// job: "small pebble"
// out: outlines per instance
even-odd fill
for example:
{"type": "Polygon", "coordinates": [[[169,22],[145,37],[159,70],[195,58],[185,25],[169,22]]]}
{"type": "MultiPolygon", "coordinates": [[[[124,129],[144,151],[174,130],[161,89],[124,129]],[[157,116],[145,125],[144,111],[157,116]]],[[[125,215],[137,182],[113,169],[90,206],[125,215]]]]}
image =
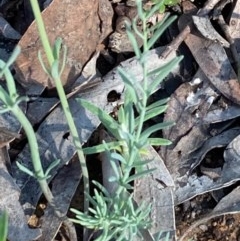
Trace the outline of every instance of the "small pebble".
{"type": "Polygon", "coordinates": [[[212,226],[215,226],[213,227],[217,226],[217,222],[215,220],[212,224],[212,226]]]}
{"type": "Polygon", "coordinates": [[[199,226],[199,230],[200,229],[204,232],[208,230],[208,229],[207,225],[203,224],[199,226]]]}
{"type": "Polygon", "coordinates": [[[235,220],[233,217],[229,217],[231,218],[227,218],[226,221],[226,225],[228,226],[232,226],[234,224],[235,220]]]}
{"type": "Polygon", "coordinates": [[[195,219],[196,217],[196,212],[194,211],[192,211],[191,216],[192,219],[195,219]]]}

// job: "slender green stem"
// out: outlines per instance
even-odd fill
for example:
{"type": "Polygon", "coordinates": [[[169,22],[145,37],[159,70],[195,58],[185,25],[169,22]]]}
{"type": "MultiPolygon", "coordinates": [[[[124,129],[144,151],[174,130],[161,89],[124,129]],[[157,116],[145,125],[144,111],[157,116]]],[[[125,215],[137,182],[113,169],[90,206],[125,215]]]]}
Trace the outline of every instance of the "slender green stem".
{"type": "MultiPolygon", "coordinates": [[[[144,92],[141,100],[141,110],[139,114],[139,124],[136,131],[135,140],[137,142],[139,141],[143,126],[145,116],[146,112],[146,108],[148,96],[146,95],[148,86],[147,67],[146,61],[140,61],[142,67],[143,75],[143,88],[144,92]]],[[[130,176],[131,170],[133,168],[128,168],[132,166],[133,166],[134,162],[136,158],[136,150],[134,150],[134,146],[132,146],[127,149],[129,150],[128,167],[124,169],[123,181],[124,181],[130,176]]],[[[142,23],[143,31],[143,52],[147,52],[149,50],[148,48],[147,39],[148,41],[147,30],[147,23],[145,17],[143,13],[142,23]]]]}
{"type": "Polygon", "coordinates": [[[35,20],[37,24],[40,38],[42,42],[43,46],[44,49],[50,66],[52,66],[53,62],[54,62],[54,58],[52,52],[51,46],[48,39],[44,24],[42,18],[41,13],[38,2],[37,0],[30,0],[31,6],[34,14],[35,20]]]}
{"type": "MultiPolygon", "coordinates": [[[[145,116],[146,112],[147,98],[148,96],[146,95],[147,91],[148,78],[147,75],[147,68],[146,61],[141,62],[143,73],[143,89],[145,93],[143,93],[143,96],[141,101],[142,105],[141,103],[142,106],[139,118],[139,124],[137,129],[136,138],[138,140],[139,140],[142,130],[145,116]]],[[[143,52],[147,52],[148,50],[148,46],[147,42],[148,38],[147,33],[147,25],[145,17],[143,20],[142,18],[143,32],[144,37],[143,40],[143,52]]]]}
{"type": "MultiPolygon", "coordinates": [[[[85,157],[83,152],[81,143],[80,138],[78,134],[78,132],[72,116],[70,110],[68,102],[62,85],[61,82],[60,78],[56,78],[58,79],[55,79],[56,88],[60,99],[63,110],[68,123],[71,134],[73,138],[73,142],[76,148],[77,154],[81,165],[82,175],[83,175],[84,189],[85,192],[88,193],[90,192],[89,187],[89,180],[88,169],[87,169],[85,157]]],[[[86,197],[84,200],[84,209],[86,213],[88,210],[89,205],[89,201],[86,197]]]]}
{"type": "Polygon", "coordinates": [[[14,114],[21,124],[22,125],[25,132],[28,140],[29,140],[29,146],[33,165],[35,174],[42,190],[46,198],[50,204],[51,205],[53,205],[53,196],[50,190],[47,181],[43,178],[45,177],[40,158],[38,145],[36,136],[32,126],[26,116],[20,108],[16,105],[11,110],[13,114],[14,114]]]}
{"type": "MultiPolygon", "coordinates": [[[[54,79],[59,98],[65,115],[69,126],[70,132],[73,137],[73,141],[76,148],[79,159],[81,166],[83,177],[84,187],[84,191],[89,194],[89,179],[88,172],[86,164],[86,162],[82,148],[81,143],[76,127],[72,116],[70,110],[66,95],[60,78],[59,77],[54,79]]],[[[40,10],[37,0],[30,0],[33,11],[36,21],[38,27],[39,33],[43,46],[45,53],[46,53],[49,65],[52,67],[54,60],[54,58],[52,50],[45,29],[40,10]]],[[[89,202],[89,201],[86,197],[84,200],[84,209],[86,213],[88,212],[89,202]]]]}

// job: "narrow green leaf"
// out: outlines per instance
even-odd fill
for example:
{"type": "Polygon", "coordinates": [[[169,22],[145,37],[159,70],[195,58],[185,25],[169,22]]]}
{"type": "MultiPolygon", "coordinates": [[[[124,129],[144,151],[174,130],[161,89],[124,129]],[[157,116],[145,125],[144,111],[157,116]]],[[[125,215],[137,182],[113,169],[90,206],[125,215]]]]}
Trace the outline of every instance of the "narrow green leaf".
{"type": "Polygon", "coordinates": [[[0,108],[0,114],[3,114],[10,111],[11,110],[7,107],[3,108],[0,108]]]}
{"type": "Polygon", "coordinates": [[[67,46],[65,45],[63,45],[63,57],[61,66],[59,74],[61,76],[65,68],[67,60],[67,46]]]}
{"type": "Polygon", "coordinates": [[[2,69],[0,73],[0,77],[4,76],[2,75],[5,74],[8,69],[9,71],[9,67],[14,63],[21,51],[21,49],[19,45],[17,45],[14,49],[10,57],[6,63],[5,62],[1,60],[1,69],[2,69]],[[4,62],[4,66],[2,65],[4,62]]]}
{"type": "Polygon", "coordinates": [[[54,60],[53,65],[52,63],[51,74],[52,78],[55,79],[59,78],[59,61],[58,60],[54,60]]]}
{"type": "Polygon", "coordinates": [[[125,182],[121,184],[122,186],[128,190],[133,190],[133,186],[125,182]]]}
{"type": "Polygon", "coordinates": [[[105,144],[100,144],[95,146],[83,148],[83,151],[85,155],[93,154],[98,153],[100,153],[106,151],[106,145],[108,146],[109,150],[114,150],[121,151],[121,147],[120,146],[124,143],[120,141],[112,141],[114,142],[109,142],[105,144]]]}
{"type": "Polygon", "coordinates": [[[146,111],[147,109],[147,111],[152,109],[155,108],[160,107],[168,102],[170,98],[164,98],[164,99],[157,101],[147,106],[146,111]]]}
{"type": "Polygon", "coordinates": [[[5,73],[4,73],[6,80],[7,84],[7,88],[9,95],[12,100],[13,102],[15,98],[17,98],[18,95],[17,92],[16,88],[15,81],[12,74],[11,73],[9,69],[6,69],[5,73]]]}
{"type": "Polygon", "coordinates": [[[45,73],[49,76],[51,76],[51,70],[46,67],[43,61],[42,56],[40,51],[38,51],[38,58],[42,68],[45,73]]]}
{"type": "Polygon", "coordinates": [[[93,214],[93,215],[97,215],[97,214],[96,210],[92,208],[88,208],[89,212],[93,214]]]}
{"type": "Polygon", "coordinates": [[[165,122],[153,125],[141,133],[140,139],[144,138],[143,139],[145,140],[147,138],[153,133],[159,130],[168,128],[169,127],[173,125],[175,123],[171,121],[168,122],[165,122]]]}
{"type": "Polygon", "coordinates": [[[133,80],[129,75],[123,68],[119,67],[118,70],[118,72],[125,85],[127,86],[129,93],[130,94],[132,99],[134,103],[136,103],[138,98],[137,97],[136,92],[135,90],[136,86],[134,86],[133,80]]]}
{"type": "Polygon", "coordinates": [[[139,48],[137,40],[133,32],[132,32],[130,24],[126,22],[126,31],[129,39],[131,43],[135,54],[137,59],[140,59],[141,53],[140,48],[139,48]]]}
{"type": "Polygon", "coordinates": [[[172,144],[172,142],[166,139],[162,138],[148,138],[148,141],[149,145],[156,146],[164,146],[172,144]]]}
{"type": "Polygon", "coordinates": [[[11,100],[8,94],[2,86],[0,86],[0,98],[3,103],[8,106],[10,105],[11,107],[11,100]]]}
{"type": "MultiPolygon", "coordinates": [[[[132,27],[135,35],[139,36],[140,39],[144,39],[144,35],[140,30],[139,32],[139,28],[137,22],[139,19],[135,17],[132,21],[132,27]]],[[[141,55],[143,54],[142,52],[141,55]]]]}
{"type": "Polygon", "coordinates": [[[135,127],[134,124],[134,114],[133,105],[130,101],[128,104],[127,102],[124,106],[124,110],[126,118],[125,123],[126,126],[127,124],[127,129],[129,133],[133,133],[134,127],[135,127]]]}
{"type": "Polygon", "coordinates": [[[169,241],[170,239],[170,232],[167,232],[166,236],[165,237],[165,241],[169,241]]]}
{"type": "MultiPolygon", "coordinates": [[[[173,69],[177,63],[178,64],[180,62],[179,57],[176,57],[172,59],[167,62],[158,68],[155,69],[147,73],[149,74],[147,74],[150,78],[150,76],[155,75],[155,76],[161,74],[161,73],[166,71],[169,69],[173,69]]],[[[169,72],[170,72],[172,71],[167,71],[169,72]]]]}
{"type": "Polygon", "coordinates": [[[118,123],[106,112],[98,107],[87,101],[82,99],[77,98],[77,100],[79,103],[81,105],[91,112],[97,116],[108,131],[113,134],[113,136],[117,139],[119,139],[118,129],[120,128],[118,123]]]}
{"type": "MultiPolygon", "coordinates": [[[[95,200],[89,193],[85,192],[83,193],[87,196],[86,197],[89,201],[94,207],[97,206],[97,202],[95,200]]],[[[94,184],[95,184],[95,183],[94,182],[94,184]]],[[[79,212],[80,212],[80,211],[79,210],[79,212]]]]}
{"type": "Polygon", "coordinates": [[[146,19],[150,19],[148,18],[152,17],[152,15],[158,11],[159,11],[160,6],[163,4],[162,1],[156,4],[148,11],[147,10],[146,19]]]}
{"type": "Polygon", "coordinates": [[[9,96],[12,98],[16,97],[17,95],[16,87],[14,78],[13,77],[9,68],[11,64],[11,61],[9,61],[6,63],[2,60],[0,60],[0,68],[2,69],[0,75],[1,78],[4,74],[6,80],[7,88],[9,96]]]}
{"type": "Polygon", "coordinates": [[[165,5],[171,6],[175,5],[179,3],[179,0],[165,0],[165,5]]]}
{"type": "MultiPolygon", "coordinates": [[[[155,69],[149,72],[148,72],[147,76],[150,77],[154,75],[156,76],[157,75],[161,74],[164,70],[169,68],[170,64],[172,67],[172,63],[174,60],[175,62],[178,57],[176,57],[172,59],[164,64],[158,68],[155,69]]],[[[173,66],[174,68],[174,65],[173,66]]]]}
{"type": "Polygon", "coordinates": [[[139,160],[141,161],[136,161],[134,162],[134,166],[135,168],[144,167],[148,164],[152,162],[152,160],[139,160]]]}
{"type": "Polygon", "coordinates": [[[110,176],[108,179],[109,182],[114,182],[119,181],[117,177],[115,176],[110,176]]]}
{"type": "Polygon", "coordinates": [[[152,47],[162,34],[169,26],[169,25],[175,21],[177,17],[175,16],[168,18],[161,26],[161,27],[154,32],[153,36],[149,39],[148,44],[147,43],[149,50],[152,47]]]}
{"type": "Polygon", "coordinates": [[[106,197],[110,198],[110,195],[107,189],[102,185],[98,182],[93,180],[92,182],[95,186],[99,188],[100,190],[104,195],[106,197]]]}
{"type": "Polygon", "coordinates": [[[147,59],[150,53],[149,51],[147,52],[142,53],[140,59],[139,58],[139,63],[142,64],[146,63],[146,62],[150,60],[147,59]]]}
{"type": "Polygon", "coordinates": [[[143,9],[142,2],[142,0],[136,0],[136,3],[138,15],[141,20],[145,19],[146,17],[145,18],[145,13],[143,9]]]}
{"type": "Polygon", "coordinates": [[[121,172],[120,167],[118,161],[114,159],[115,160],[110,160],[110,163],[115,174],[116,179],[118,179],[119,180],[121,172]]]}
{"type": "Polygon", "coordinates": [[[163,66],[160,72],[156,77],[154,81],[153,81],[149,87],[148,92],[149,95],[153,93],[157,88],[158,86],[164,79],[175,67],[182,59],[182,57],[176,57],[163,66]]]}
{"type": "Polygon", "coordinates": [[[110,155],[112,159],[118,160],[120,162],[124,164],[127,164],[127,162],[123,156],[118,153],[114,152],[113,151],[110,155]]]}
{"type": "Polygon", "coordinates": [[[121,106],[118,111],[118,119],[119,123],[126,123],[125,114],[123,107],[124,106],[121,106]]]}
{"type": "Polygon", "coordinates": [[[6,211],[3,211],[2,215],[0,217],[0,241],[5,241],[7,240],[8,226],[8,216],[6,211]]]}
{"type": "Polygon", "coordinates": [[[23,102],[28,102],[29,101],[29,97],[27,96],[19,96],[21,97],[16,97],[18,98],[14,101],[16,101],[15,104],[16,105],[18,105],[23,102]]]}
{"type": "Polygon", "coordinates": [[[162,4],[159,9],[159,11],[161,14],[164,13],[166,8],[164,4],[162,4]]]}
{"type": "Polygon", "coordinates": [[[16,163],[19,169],[24,172],[30,176],[34,177],[35,179],[36,177],[36,175],[30,170],[23,165],[21,164],[17,161],[16,163]]]}
{"type": "Polygon", "coordinates": [[[160,231],[154,234],[154,241],[160,241],[161,239],[161,238],[163,231],[160,231]]]}
{"type": "Polygon", "coordinates": [[[127,130],[126,127],[124,127],[123,125],[119,128],[118,133],[121,140],[125,140],[127,143],[135,141],[134,140],[134,135],[127,130]]]}
{"type": "MultiPolygon", "coordinates": [[[[135,104],[137,103],[137,99],[138,99],[136,91],[130,86],[125,84],[124,96],[123,101],[124,99],[124,106],[127,105],[131,104],[135,104]]],[[[125,112],[126,114],[126,111],[125,112]]]]}
{"type": "MultiPolygon", "coordinates": [[[[159,115],[166,111],[167,107],[167,105],[163,105],[165,106],[157,107],[153,108],[147,111],[146,112],[144,119],[144,121],[146,121],[157,116],[158,115],[159,115]]],[[[135,120],[135,124],[136,126],[139,125],[140,118],[138,116],[135,120]]]]}
{"type": "Polygon", "coordinates": [[[53,56],[55,60],[59,60],[60,56],[60,54],[62,43],[62,38],[58,37],[55,42],[53,48],[53,56]]]}
{"type": "Polygon", "coordinates": [[[141,154],[142,153],[144,146],[145,148],[148,143],[147,138],[145,139],[140,137],[139,141],[134,143],[137,149],[140,150],[141,154]]]}
{"type": "Polygon", "coordinates": [[[157,169],[155,168],[151,168],[153,169],[150,169],[142,171],[139,172],[130,176],[129,177],[126,181],[128,183],[133,181],[139,178],[141,178],[151,173],[157,169]]]}
{"type": "Polygon", "coordinates": [[[47,169],[44,175],[47,176],[49,176],[49,174],[54,167],[55,167],[60,163],[60,159],[57,159],[51,163],[47,169]]]}
{"type": "Polygon", "coordinates": [[[134,114],[134,110],[132,104],[129,108],[129,113],[128,122],[129,128],[129,132],[132,133],[134,132],[135,125],[134,114]]]}

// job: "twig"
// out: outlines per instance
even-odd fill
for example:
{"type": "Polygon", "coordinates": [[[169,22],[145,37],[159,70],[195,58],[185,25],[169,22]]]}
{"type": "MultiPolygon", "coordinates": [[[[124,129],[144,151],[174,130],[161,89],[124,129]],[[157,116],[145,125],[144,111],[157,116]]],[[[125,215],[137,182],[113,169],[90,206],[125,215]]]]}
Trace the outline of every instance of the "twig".
{"type": "Polygon", "coordinates": [[[214,6],[215,6],[222,0],[208,0],[205,4],[203,8],[199,10],[197,15],[202,17],[207,15],[209,14],[212,9],[213,11],[214,6]]]}

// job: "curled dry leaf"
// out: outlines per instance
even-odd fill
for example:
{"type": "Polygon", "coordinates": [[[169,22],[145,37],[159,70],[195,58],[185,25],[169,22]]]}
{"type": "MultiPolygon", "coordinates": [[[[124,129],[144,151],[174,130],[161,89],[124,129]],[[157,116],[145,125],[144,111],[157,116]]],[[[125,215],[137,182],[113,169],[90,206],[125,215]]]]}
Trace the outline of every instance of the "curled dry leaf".
{"type": "Polygon", "coordinates": [[[189,155],[188,160],[186,160],[186,163],[188,163],[188,169],[190,174],[201,162],[209,151],[215,148],[218,148],[227,146],[234,138],[240,134],[240,128],[234,128],[229,130],[228,130],[218,135],[214,136],[210,138],[206,141],[205,142],[202,147],[189,155]]]}
{"type": "Polygon", "coordinates": [[[206,77],[200,70],[195,76],[194,80],[188,83],[185,83],[180,86],[171,97],[169,102],[169,106],[165,115],[164,121],[174,121],[176,124],[167,130],[163,130],[164,137],[172,141],[174,143],[170,146],[164,147],[161,149],[161,153],[164,158],[167,167],[172,175],[173,175],[175,180],[178,176],[182,176],[185,170],[185,160],[187,160],[188,155],[202,145],[204,141],[210,137],[208,131],[209,125],[203,124],[202,119],[204,118],[212,104],[218,95],[206,80],[206,77]]]}
{"type": "MultiPolygon", "coordinates": [[[[240,147],[239,143],[240,141],[240,135],[236,136],[226,148],[224,152],[224,163],[219,177],[215,179],[210,177],[207,175],[198,176],[196,173],[190,174],[192,175],[187,174],[178,179],[178,184],[176,185],[175,200],[175,204],[178,204],[190,199],[197,195],[211,191],[223,188],[231,185],[240,179],[240,163],[239,165],[240,147]]],[[[237,134],[234,132],[238,131],[239,133],[239,129],[229,133],[225,133],[218,137],[223,139],[222,144],[226,143],[226,141],[230,141],[230,138],[237,134]]]]}
{"type": "MultiPolygon", "coordinates": [[[[83,67],[95,50],[97,46],[111,31],[111,27],[109,23],[111,21],[113,13],[110,2],[106,0],[94,0],[90,2],[87,0],[83,0],[80,2],[77,0],[67,1],[69,0],[54,0],[42,13],[43,18],[49,39],[52,45],[58,36],[59,37],[63,38],[63,43],[68,47],[66,66],[61,78],[63,83],[66,87],[70,86],[80,74],[83,67]]],[[[46,63],[46,56],[44,55],[42,46],[37,29],[36,22],[33,22],[21,39],[19,43],[22,49],[22,51],[15,64],[15,68],[19,77],[20,83],[27,87],[28,94],[39,94],[46,87],[53,88],[54,84],[43,70],[38,59],[38,51],[40,51],[44,62],[46,63]]]]}
{"type": "MultiPolygon", "coordinates": [[[[227,98],[237,104],[240,104],[240,85],[237,79],[236,74],[233,69],[226,53],[224,49],[219,42],[205,39],[197,30],[193,30],[184,41],[187,45],[191,51],[194,57],[198,64],[213,86],[223,94],[227,98]]],[[[182,16],[179,21],[179,28],[182,29],[187,25],[189,20],[187,16],[182,16]]]]}
{"type": "Polygon", "coordinates": [[[221,122],[229,120],[236,118],[240,116],[240,106],[232,103],[232,104],[227,106],[227,108],[221,108],[221,107],[216,109],[210,110],[207,114],[203,119],[204,123],[208,124],[210,123],[214,123],[221,122]]]}
{"type": "Polygon", "coordinates": [[[198,30],[205,38],[213,41],[217,41],[221,43],[224,47],[229,47],[230,44],[214,29],[208,16],[202,17],[197,16],[193,16],[193,21],[195,25],[198,30]]]}

